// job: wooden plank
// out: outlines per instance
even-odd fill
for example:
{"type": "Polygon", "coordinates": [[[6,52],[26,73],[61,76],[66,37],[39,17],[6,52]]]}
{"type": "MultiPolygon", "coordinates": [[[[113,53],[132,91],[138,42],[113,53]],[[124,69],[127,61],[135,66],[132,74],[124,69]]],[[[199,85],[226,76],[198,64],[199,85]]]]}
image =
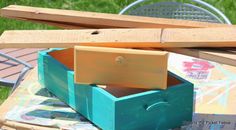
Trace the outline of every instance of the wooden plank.
{"type": "Polygon", "coordinates": [[[12,17],[7,17],[7,18],[19,20],[25,21],[34,22],[45,24],[57,27],[64,29],[85,29],[89,27],[81,27],[78,25],[74,25],[71,23],[58,22],[54,22],[46,20],[29,19],[27,19],[19,17],[15,17],[11,18],[12,17]]]}
{"type": "Polygon", "coordinates": [[[236,38],[235,36],[236,32],[236,28],[232,27],[230,28],[205,28],[185,29],[164,29],[162,33],[163,34],[162,37],[161,42],[165,44],[166,43],[168,43],[170,46],[172,43],[176,44],[176,47],[184,46],[185,47],[228,47],[228,46],[232,47],[236,47],[236,38]]]}
{"type": "Polygon", "coordinates": [[[77,45],[90,46],[118,47],[121,48],[148,48],[152,47],[157,48],[162,48],[185,47],[236,47],[236,38],[235,36],[236,32],[236,28],[225,28],[204,28],[182,29],[104,29],[96,30],[92,29],[80,30],[47,30],[25,31],[5,31],[0,38],[0,48],[51,48],[55,47],[64,48],[72,48],[77,45]]]}
{"type": "MultiPolygon", "coordinates": [[[[146,27],[185,27],[189,28],[194,27],[223,27],[228,26],[230,25],[220,24],[205,23],[197,22],[193,22],[182,20],[165,19],[159,18],[153,18],[130,16],[121,16],[108,14],[92,13],[86,12],[72,11],[73,12],[74,13],[68,13],[71,12],[71,11],[67,10],[66,11],[54,9],[49,9],[39,8],[20,6],[9,6],[7,7],[2,9],[2,15],[6,17],[9,17],[9,11],[11,15],[10,11],[14,11],[16,12],[14,13],[19,15],[14,15],[13,19],[14,18],[21,17],[30,20],[31,17],[26,17],[18,13],[24,11],[28,13],[28,14],[35,15],[35,17],[42,12],[49,17],[54,16],[56,16],[56,18],[61,18],[58,20],[54,18],[51,18],[51,23],[57,23],[58,21],[62,22],[61,25],[54,25],[57,26],[67,29],[73,29],[80,28],[83,26],[85,26],[85,28],[109,28],[109,26],[114,27],[146,27]],[[85,15],[86,15],[92,19],[86,19],[88,20],[94,20],[94,19],[107,21],[109,21],[104,23],[108,24],[107,23],[113,24],[108,26],[94,25],[93,21],[92,22],[92,23],[87,24],[87,23],[76,20],[76,23],[72,20],[72,21],[66,23],[63,19],[68,16],[70,18],[72,17],[76,17],[80,16],[80,14],[82,18],[86,18],[85,15]],[[57,14],[62,14],[58,12],[64,12],[62,16],[57,14]],[[76,24],[80,24],[82,23],[87,25],[76,25],[76,24]],[[113,19],[115,22],[119,22],[114,24],[113,23],[113,19]],[[132,20],[128,19],[132,17],[132,20]],[[75,15],[73,14],[77,14],[77,16],[75,15]],[[10,10],[8,9],[11,8],[10,10]],[[122,25],[125,24],[124,26],[122,25]]],[[[188,55],[191,50],[183,49],[178,49],[178,53],[179,52],[183,54],[188,55]]],[[[43,19],[46,21],[45,17],[36,17],[38,18],[33,21],[37,22],[41,22],[39,21],[43,19]]],[[[220,58],[220,56],[218,55],[212,55],[212,60],[220,58]]],[[[228,52],[224,51],[221,51],[216,53],[223,55],[228,52]]],[[[193,57],[193,55],[198,56],[198,52],[194,51],[192,52],[196,52],[196,54],[192,54],[193,57]]],[[[172,52],[177,52],[176,50],[170,49],[174,51],[172,52]]],[[[227,64],[230,63],[228,62],[223,62],[227,64]]],[[[203,58],[203,56],[202,56],[198,58],[203,58]]],[[[235,61],[230,61],[230,62],[234,62],[235,61]]]]}
{"type": "Polygon", "coordinates": [[[208,60],[216,62],[230,65],[235,66],[236,66],[236,52],[233,52],[229,50],[229,51],[225,49],[226,50],[212,49],[181,49],[175,48],[173,49],[166,49],[166,50],[177,53],[186,55],[191,56],[208,60]]]}
{"type": "MultiPolygon", "coordinates": [[[[223,27],[228,26],[230,25],[220,24],[204,23],[204,24],[200,22],[191,22],[183,20],[183,21],[179,20],[175,20],[169,19],[171,20],[156,18],[146,18],[136,17],[132,16],[133,21],[128,18],[132,18],[128,16],[121,16],[113,15],[114,17],[105,17],[108,16],[108,15],[113,16],[109,14],[102,15],[104,14],[95,13],[91,13],[75,11],[71,11],[78,15],[81,13],[84,13],[84,15],[93,16],[91,19],[103,20],[104,16],[106,21],[107,19],[111,20],[114,18],[119,18],[120,21],[121,22],[112,26],[120,27],[120,23],[124,24],[127,23],[127,25],[121,27],[151,27],[149,26],[152,25],[152,27],[185,27],[189,28],[194,27],[223,27]]],[[[70,11],[68,9],[66,13],[62,10],[53,9],[49,9],[29,7],[21,6],[9,6],[7,7],[2,9],[2,15],[6,17],[9,17],[8,12],[11,11],[16,11],[15,14],[19,13],[17,12],[21,12],[24,10],[28,13],[32,12],[31,13],[31,15],[38,15],[39,12],[43,10],[44,14],[49,16],[48,17],[54,16],[53,12],[57,14],[58,12],[62,11],[65,13],[61,16],[55,16],[57,17],[66,18],[63,16],[67,16],[70,11]],[[13,8],[11,9],[9,11],[9,8],[13,8]]],[[[62,25],[64,24],[64,26],[59,26],[58,24],[59,27],[67,29],[75,29],[79,26],[80,29],[81,25],[76,25],[76,24],[80,23],[80,24],[84,22],[76,21],[76,23],[69,21],[72,23],[67,23],[66,24],[64,20],[61,21],[63,21],[62,25]],[[74,24],[73,26],[71,25],[74,24]]],[[[92,23],[85,26],[87,28],[93,27],[94,28],[109,28],[100,25],[96,27],[96,24],[94,27],[94,23],[92,23]]],[[[178,49],[178,53],[179,52],[183,54],[188,55],[191,50],[183,49],[178,49]]],[[[55,23],[59,21],[52,17],[50,22],[55,23]]],[[[216,53],[223,55],[228,52],[224,51],[221,51],[216,53]]],[[[214,58],[220,58],[219,55],[214,55],[213,59],[214,61],[214,58]]],[[[21,15],[17,15],[17,17],[21,17],[24,18],[26,17],[21,15]]],[[[198,52],[194,51],[192,51],[197,53],[192,55],[198,56],[198,52]]],[[[37,17],[39,21],[43,18],[37,17]]],[[[177,52],[176,50],[170,49],[174,51],[172,52],[177,52]]],[[[86,17],[81,14],[83,18],[86,17]]],[[[78,17],[76,16],[69,16],[72,17],[78,17]]],[[[12,18],[16,18],[16,14],[14,17],[12,18]]],[[[35,20],[35,22],[40,22],[36,20],[35,20]]],[[[223,62],[227,64],[229,63],[227,62],[223,62]]],[[[30,20],[31,19],[27,18],[26,19],[30,20]]],[[[118,19],[114,19],[115,21],[118,19]]],[[[112,22],[107,22],[110,23],[112,22]]],[[[234,61],[229,61],[232,62],[234,61]]]]}
{"type": "Polygon", "coordinates": [[[167,89],[167,65],[168,53],[163,51],[149,51],[145,50],[125,49],[115,48],[97,47],[75,46],[75,67],[74,65],[75,72],[75,82],[80,83],[91,84],[112,85],[124,87],[138,88],[153,89],[167,89]]]}
{"type": "Polygon", "coordinates": [[[5,31],[0,38],[0,48],[10,48],[8,47],[17,48],[26,48],[30,47],[37,48],[43,47],[50,48],[56,47],[63,48],[72,48],[76,45],[84,45],[99,46],[122,47],[143,47],[150,46],[154,42],[156,47],[158,45],[157,42],[160,42],[161,29],[111,29],[95,30],[45,30],[23,31],[5,31]],[[144,38],[144,33],[146,35],[144,38]],[[146,44],[139,44],[144,43],[146,44]]]}
{"type": "Polygon", "coordinates": [[[29,19],[40,20],[44,20],[54,22],[63,22],[67,23],[74,24],[74,25],[79,24],[80,27],[83,27],[80,25],[86,25],[87,27],[100,28],[112,28],[116,27],[127,28],[164,28],[162,27],[169,28],[176,28],[182,27],[186,28],[199,27],[225,27],[230,25],[222,24],[208,23],[192,21],[182,20],[171,19],[157,18],[144,17],[113,14],[98,13],[92,12],[85,12],[69,10],[55,9],[32,7],[13,5],[9,6],[1,9],[1,16],[15,18],[29,19]]]}

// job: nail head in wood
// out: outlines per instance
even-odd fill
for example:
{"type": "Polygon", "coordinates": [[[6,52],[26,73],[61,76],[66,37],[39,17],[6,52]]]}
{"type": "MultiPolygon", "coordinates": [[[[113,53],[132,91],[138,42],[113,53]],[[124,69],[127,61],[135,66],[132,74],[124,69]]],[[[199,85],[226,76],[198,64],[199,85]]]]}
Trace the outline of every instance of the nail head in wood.
{"type": "Polygon", "coordinates": [[[118,64],[124,64],[125,62],[125,58],[122,56],[118,56],[115,58],[115,62],[118,64]]]}

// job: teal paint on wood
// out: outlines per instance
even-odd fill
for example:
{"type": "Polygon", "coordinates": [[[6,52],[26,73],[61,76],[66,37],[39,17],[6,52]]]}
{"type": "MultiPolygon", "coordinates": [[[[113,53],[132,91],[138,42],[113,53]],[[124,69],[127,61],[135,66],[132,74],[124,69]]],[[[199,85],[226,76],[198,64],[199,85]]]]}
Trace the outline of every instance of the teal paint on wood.
{"type": "Polygon", "coordinates": [[[140,129],[151,129],[156,128],[162,130],[171,128],[175,128],[181,126],[184,120],[189,121],[191,120],[192,108],[193,99],[190,97],[193,97],[193,89],[190,84],[184,84],[186,85],[181,85],[170,88],[168,90],[164,91],[157,92],[145,95],[137,96],[136,98],[132,98],[118,101],[116,104],[117,108],[116,109],[116,124],[118,129],[123,123],[127,124],[126,129],[133,129],[131,130],[140,129]],[[136,125],[131,125],[134,124],[136,125]]]}
{"type": "Polygon", "coordinates": [[[116,97],[102,88],[92,85],[74,84],[74,72],[70,70],[65,66],[49,55],[48,56],[48,52],[57,50],[56,48],[55,50],[45,51],[40,52],[38,61],[39,69],[39,80],[41,84],[47,88],[51,92],[78,112],[85,116],[88,119],[101,128],[105,130],[122,130],[153,129],[166,130],[171,128],[180,127],[184,121],[191,121],[193,108],[193,85],[187,81],[171,73],[168,73],[182,82],[177,85],[169,87],[165,90],[151,90],[147,91],[120,97],[116,97]]]}

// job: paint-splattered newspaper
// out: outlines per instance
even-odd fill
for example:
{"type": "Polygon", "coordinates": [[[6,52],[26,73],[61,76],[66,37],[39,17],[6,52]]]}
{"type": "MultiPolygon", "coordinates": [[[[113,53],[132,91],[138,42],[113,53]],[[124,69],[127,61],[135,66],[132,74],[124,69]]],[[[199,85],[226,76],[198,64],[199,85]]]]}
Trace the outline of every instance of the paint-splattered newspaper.
{"type": "MultiPolygon", "coordinates": [[[[181,77],[186,79],[194,84],[195,94],[195,111],[193,114],[193,122],[185,122],[181,129],[190,130],[198,129],[209,130],[215,129],[226,130],[235,129],[236,127],[236,67],[221,64],[191,57],[171,53],[169,57],[168,69],[181,77]]],[[[41,87],[38,83],[36,78],[32,78],[32,80],[23,83],[20,88],[22,92],[19,92],[17,98],[17,103],[6,115],[6,119],[21,122],[32,124],[35,124],[53,127],[57,127],[65,129],[77,129],[92,130],[97,129],[95,126],[80,115],[75,113],[74,111],[56,98],[51,96],[46,89],[41,87]]],[[[35,73],[34,77],[37,77],[35,73]]]]}
{"type": "Polygon", "coordinates": [[[97,130],[99,129],[81,115],[77,113],[72,109],[64,103],[49,93],[46,88],[41,87],[37,81],[37,70],[35,69],[30,73],[29,78],[31,79],[24,80],[24,81],[19,87],[16,91],[11,98],[12,106],[10,110],[5,114],[5,119],[12,121],[20,122],[23,123],[36,125],[54,128],[59,128],[65,130],[97,130]]]}
{"type": "Polygon", "coordinates": [[[169,57],[168,70],[178,75],[194,84],[195,98],[195,111],[193,114],[193,121],[184,127],[183,128],[191,130],[232,130],[236,129],[236,67],[231,66],[204,60],[182,55],[178,54],[171,53],[169,57]]]}

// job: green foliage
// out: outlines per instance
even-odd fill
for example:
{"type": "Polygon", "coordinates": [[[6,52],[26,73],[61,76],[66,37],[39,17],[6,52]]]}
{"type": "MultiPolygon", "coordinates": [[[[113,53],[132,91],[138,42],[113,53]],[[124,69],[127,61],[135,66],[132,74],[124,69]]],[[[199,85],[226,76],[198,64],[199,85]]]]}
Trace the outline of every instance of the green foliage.
{"type": "Polygon", "coordinates": [[[0,86],[0,106],[3,102],[8,96],[10,94],[11,88],[9,87],[0,86]]]}
{"type": "Polygon", "coordinates": [[[236,1],[234,0],[207,0],[208,2],[208,3],[213,5],[225,14],[230,20],[233,24],[236,24],[236,1]]]}

